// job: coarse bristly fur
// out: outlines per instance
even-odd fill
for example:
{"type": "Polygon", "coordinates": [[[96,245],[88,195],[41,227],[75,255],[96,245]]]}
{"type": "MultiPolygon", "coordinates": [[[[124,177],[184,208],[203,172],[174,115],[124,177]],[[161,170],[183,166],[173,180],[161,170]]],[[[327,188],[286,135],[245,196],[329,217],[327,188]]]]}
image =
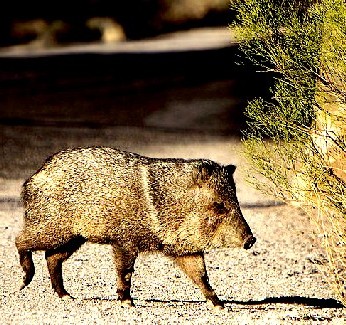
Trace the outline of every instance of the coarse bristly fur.
{"type": "Polygon", "coordinates": [[[171,257],[201,289],[207,300],[211,301],[214,306],[223,306],[209,284],[204,263],[203,252],[208,249],[220,247],[251,247],[255,240],[239,208],[233,177],[235,165],[223,166],[209,160],[157,159],[106,147],[88,147],[62,151],[48,158],[42,167],[24,183],[22,195],[25,212],[23,230],[15,239],[24,273],[23,288],[30,283],[35,271],[32,259],[32,251],[41,250],[45,251],[53,288],[61,298],[69,295],[63,285],[61,264],[86,241],[112,245],[118,277],[118,294],[121,301],[131,305],[130,288],[134,262],[139,252],[148,251],[159,251],[171,257]]]}

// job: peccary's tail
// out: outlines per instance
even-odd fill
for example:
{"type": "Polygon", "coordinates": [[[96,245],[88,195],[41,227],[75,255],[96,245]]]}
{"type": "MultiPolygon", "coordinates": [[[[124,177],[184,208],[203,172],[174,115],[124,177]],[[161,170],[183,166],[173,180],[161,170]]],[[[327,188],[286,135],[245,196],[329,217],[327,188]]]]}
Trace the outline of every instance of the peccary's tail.
{"type": "Polygon", "coordinates": [[[23,234],[20,234],[16,239],[15,243],[17,247],[19,255],[20,263],[24,272],[23,281],[23,283],[20,288],[21,290],[27,286],[31,281],[35,273],[35,268],[32,257],[32,252],[31,250],[24,247],[23,238],[23,234]]]}

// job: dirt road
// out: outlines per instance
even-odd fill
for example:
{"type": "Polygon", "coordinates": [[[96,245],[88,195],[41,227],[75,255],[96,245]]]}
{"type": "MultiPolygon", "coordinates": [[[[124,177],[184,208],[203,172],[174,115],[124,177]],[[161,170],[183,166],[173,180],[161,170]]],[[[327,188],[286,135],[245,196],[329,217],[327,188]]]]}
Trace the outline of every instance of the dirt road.
{"type": "Polygon", "coordinates": [[[323,253],[315,241],[308,217],[297,209],[283,205],[259,194],[247,186],[245,179],[246,162],[241,155],[241,145],[238,139],[232,137],[189,133],[165,132],[135,127],[117,127],[98,129],[11,126],[3,126],[0,131],[2,141],[0,191],[0,274],[1,324],[8,324],[235,324],[291,324],[295,323],[318,324],[344,324],[346,313],[334,299],[328,285],[318,269],[325,261],[323,253]],[[65,147],[70,147],[100,144],[113,146],[151,156],[160,157],[209,158],[222,163],[233,163],[238,165],[236,176],[239,198],[244,215],[259,240],[251,251],[237,250],[219,250],[207,252],[206,258],[211,284],[227,307],[221,312],[209,311],[200,292],[167,258],[155,254],[141,255],[136,264],[133,285],[135,308],[125,309],[119,306],[116,300],[116,279],[109,246],[86,244],[64,264],[64,276],[66,287],[76,299],[72,301],[60,301],[51,289],[43,252],[35,253],[36,274],[31,284],[22,291],[18,291],[22,275],[14,243],[14,238],[22,223],[22,210],[19,199],[21,183],[42,163],[46,156],[65,147]]]}

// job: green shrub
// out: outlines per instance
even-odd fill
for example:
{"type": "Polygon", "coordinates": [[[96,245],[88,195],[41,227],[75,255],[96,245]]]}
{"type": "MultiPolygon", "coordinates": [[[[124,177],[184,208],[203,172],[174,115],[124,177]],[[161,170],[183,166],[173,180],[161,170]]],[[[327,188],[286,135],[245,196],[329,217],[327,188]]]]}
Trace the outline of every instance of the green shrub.
{"type": "Polygon", "coordinates": [[[326,251],[329,263],[324,269],[338,299],[346,305],[346,142],[346,6],[343,0],[308,0],[304,1],[284,0],[235,0],[232,6],[237,12],[237,19],[233,26],[241,42],[241,47],[245,57],[249,59],[263,71],[274,72],[276,77],[270,102],[259,98],[250,102],[246,110],[248,121],[248,128],[244,133],[245,151],[251,162],[252,170],[249,174],[249,180],[256,188],[279,197],[288,202],[297,203],[313,216],[318,232],[323,234],[321,242],[326,251]]]}

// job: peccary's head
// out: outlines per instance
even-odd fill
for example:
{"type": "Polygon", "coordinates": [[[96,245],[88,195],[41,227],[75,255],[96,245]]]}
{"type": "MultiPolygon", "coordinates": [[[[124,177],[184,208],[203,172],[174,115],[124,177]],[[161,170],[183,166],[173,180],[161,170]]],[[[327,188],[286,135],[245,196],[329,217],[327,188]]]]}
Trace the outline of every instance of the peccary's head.
{"type": "Polygon", "coordinates": [[[153,161],[146,177],[150,184],[150,197],[151,215],[150,224],[153,230],[172,253],[181,254],[188,252],[193,252],[222,247],[238,247],[251,248],[255,241],[251,230],[243,216],[238,201],[233,176],[235,165],[223,166],[209,160],[195,160],[189,161],[175,160],[167,161],[153,161]]]}
{"type": "Polygon", "coordinates": [[[236,168],[234,165],[222,166],[210,161],[203,161],[196,171],[194,177],[196,196],[196,200],[199,207],[196,212],[199,211],[199,227],[196,227],[196,235],[200,237],[201,241],[206,243],[207,248],[232,247],[241,247],[248,249],[252,247],[256,240],[252,233],[250,228],[242,214],[236,194],[236,189],[233,175],[236,168]]]}

